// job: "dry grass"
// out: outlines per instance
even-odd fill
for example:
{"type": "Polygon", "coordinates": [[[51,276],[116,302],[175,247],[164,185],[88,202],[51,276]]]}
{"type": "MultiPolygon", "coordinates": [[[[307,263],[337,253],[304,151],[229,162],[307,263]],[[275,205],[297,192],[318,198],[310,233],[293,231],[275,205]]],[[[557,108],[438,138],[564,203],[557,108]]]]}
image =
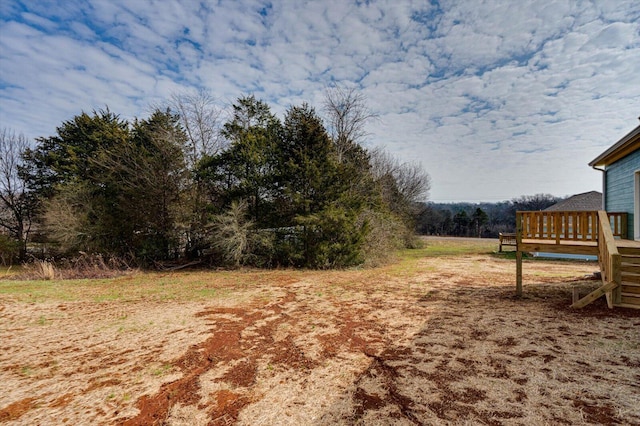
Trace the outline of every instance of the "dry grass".
{"type": "Polygon", "coordinates": [[[31,264],[32,272],[36,279],[45,280],[54,280],[56,277],[56,269],[54,265],[50,262],[45,260],[36,260],[31,264]]]}
{"type": "Polygon", "coordinates": [[[34,259],[32,262],[26,263],[20,268],[20,272],[17,271],[12,274],[10,268],[7,272],[7,278],[11,278],[21,280],[51,280],[58,279],[62,280],[75,279],[85,279],[108,278],[117,277],[134,271],[124,260],[117,258],[111,258],[105,259],[102,255],[96,254],[91,254],[81,253],[77,256],[70,259],[64,259],[58,260],[55,264],[54,261],[34,259]]]}
{"type": "Polygon", "coordinates": [[[527,261],[524,266],[525,298],[514,299],[515,262],[486,253],[498,244],[457,239],[431,242],[425,250],[406,252],[396,264],[374,269],[338,271],[254,271],[133,274],[115,279],[35,282],[0,281],[0,377],[5,391],[0,394],[0,421],[12,424],[166,424],[171,425],[384,424],[640,424],[640,311],[608,310],[603,300],[580,311],[569,310],[572,286],[579,286],[584,294],[599,283],[582,279],[597,269],[591,262],[527,261]]]}

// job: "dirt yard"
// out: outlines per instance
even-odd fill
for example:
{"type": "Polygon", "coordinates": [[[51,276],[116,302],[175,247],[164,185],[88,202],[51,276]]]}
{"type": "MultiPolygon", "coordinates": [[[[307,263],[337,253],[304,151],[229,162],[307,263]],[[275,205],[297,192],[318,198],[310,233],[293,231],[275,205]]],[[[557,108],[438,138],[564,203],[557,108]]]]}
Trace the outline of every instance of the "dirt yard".
{"type": "Polygon", "coordinates": [[[72,424],[161,425],[392,425],[477,424],[500,425],[587,424],[640,424],[640,311],[607,308],[603,299],[578,312],[570,309],[572,286],[578,286],[584,295],[600,283],[584,278],[598,269],[593,263],[528,260],[524,265],[524,299],[514,298],[515,260],[486,253],[486,242],[451,250],[456,242],[430,240],[428,249],[409,254],[395,264],[376,269],[322,272],[281,270],[275,271],[137,273],[114,279],[38,282],[0,280],[0,423],[31,425],[72,424]]]}

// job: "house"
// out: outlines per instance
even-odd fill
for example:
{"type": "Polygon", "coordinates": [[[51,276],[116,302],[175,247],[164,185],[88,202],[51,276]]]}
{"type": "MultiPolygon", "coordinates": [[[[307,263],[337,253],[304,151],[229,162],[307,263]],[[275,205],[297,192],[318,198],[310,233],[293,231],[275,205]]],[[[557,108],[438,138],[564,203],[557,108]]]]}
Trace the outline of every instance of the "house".
{"type": "Polygon", "coordinates": [[[597,191],[590,191],[583,193],[574,195],[559,202],[545,209],[545,211],[595,211],[603,209],[603,194],[597,191]]]}
{"type": "Polygon", "coordinates": [[[640,127],[639,125],[591,162],[590,166],[602,172],[603,180],[602,202],[590,210],[577,210],[576,205],[591,197],[585,193],[565,200],[566,204],[544,211],[516,211],[516,296],[522,296],[522,253],[529,252],[588,255],[597,256],[601,272],[602,285],[582,298],[575,287],[572,307],[579,308],[586,306],[602,296],[606,296],[608,306],[640,309],[640,127]]]}
{"type": "Polygon", "coordinates": [[[603,209],[610,212],[627,212],[627,237],[631,239],[640,240],[640,124],[612,146],[589,163],[590,166],[603,172],[603,209]]]}

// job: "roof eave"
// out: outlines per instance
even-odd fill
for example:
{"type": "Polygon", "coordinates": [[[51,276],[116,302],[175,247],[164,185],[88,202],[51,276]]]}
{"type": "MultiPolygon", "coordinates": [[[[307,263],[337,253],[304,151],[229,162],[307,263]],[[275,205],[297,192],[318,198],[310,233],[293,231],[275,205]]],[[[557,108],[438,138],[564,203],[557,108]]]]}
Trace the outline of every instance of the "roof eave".
{"type": "Polygon", "coordinates": [[[639,125],[600,155],[589,163],[589,166],[596,167],[606,166],[611,164],[621,158],[640,148],[640,125],[639,125]]]}

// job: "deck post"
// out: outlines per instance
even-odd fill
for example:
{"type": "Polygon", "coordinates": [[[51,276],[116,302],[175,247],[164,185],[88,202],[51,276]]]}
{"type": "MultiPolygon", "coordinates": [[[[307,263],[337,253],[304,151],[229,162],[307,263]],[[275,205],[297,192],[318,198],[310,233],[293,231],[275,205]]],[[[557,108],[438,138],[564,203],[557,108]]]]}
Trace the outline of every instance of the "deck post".
{"type": "Polygon", "coordinates": [[[518,249],[517,248],[516,255],[516,295],[517,297],[521,297],[523,292],[522,285],[522,252],[518,249]]]}
{"type": "Polygon", "coordinates": [[[516,212],[516,296],[521,297],[523,292],[522,285],[522,253],[521,249],[522,237],[522,228],[523,226],[522,221],[523,217],[521,212],[516,212]]]}

